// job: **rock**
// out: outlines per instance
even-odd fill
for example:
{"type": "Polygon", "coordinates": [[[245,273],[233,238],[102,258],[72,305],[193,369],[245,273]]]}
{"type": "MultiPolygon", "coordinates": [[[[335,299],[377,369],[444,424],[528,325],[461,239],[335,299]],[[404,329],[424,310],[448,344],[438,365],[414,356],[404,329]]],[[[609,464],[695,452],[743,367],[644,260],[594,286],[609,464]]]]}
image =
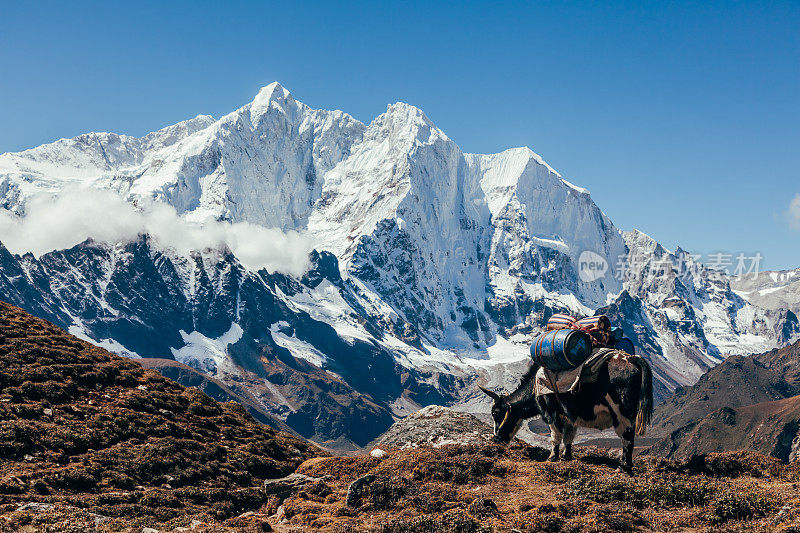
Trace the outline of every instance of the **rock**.
{"type": "Polygon", "coordinates": [[[357,479],[350,484],[347,491],[345,503],[347,507],[356,507],[359,501],[364,494],[367,486],[375,480],[376,476],[372,474],[367,474],[357,479]]]}
{"type": "Polygon", "coordinates": [[[499,516],[499,512],[496,504],[493,500],[486,498],[480,497],[473,500],[468,507],[468,512],[473,515],[480,518],[490,516],[499,516]]]}
{"type": "Polygon", "coordinates": [[[321,478],[317,478],[297,473],[293,473],[283,478],[269,479],[264,481],[264,489],[267,494],[273,494],[279,497],[283,498],[295,492],[298,492],[305,487],[321,480],[321,478]]]}
{"type": "Polygon", "coordinates": [[[375,448],[370,452],[370,456],[375,458],[379,458],[383,457],[386,453],[385,451],[379,448],[375,448]]]}
{"type": "Polygon", "coordinates": [[[49,511],[54,508],[54,505],[49,503],[33,502],[29,502],[20,506],[15,510],[20,511],[31,511],[36,513],[49,511]]]}
{"type": "Polygon", "coordinates": [[[249,511],[227,521],[225,525],[233,527],[235,531],[266,532],[273,531],[265,516],[253,511],[249,511]]]}
{"type": "Polygon", "coordinates": [[[52,416],[53,414],[53,410],[50,408],[47,408],[43,409],[43,414],[47,416],[52,416]]]}
{"type": "Polygon", "coordinates": [[[137,388],[138,390],[145,391],[147,390],[147,387],[143,385],[139,385],[137,388]]]}
{"type": "Polygon", "coordinates": [[[800,460],[800,429],[793,440],[788,458],[789,462],[794,462],[800,460]]]}
{"type": "Polygon", "coordinates": [[[792,508],[788,503],[782,507],[773,520],[774,523],[778,523],[784,520],[788,515],[792,508]]]}
{"type": "Polygon", "coordinates": [[[388,448],[406,448],[424,445],[437,447],[447,444],[460,444],[485,443],[490,440],[493,432],[492,428],[471,414],[455,411],[447,407],[432,405],[423,408],[416,412],[394,423],[389,429],[377,442],[381,449],[388,448]]]}
{"type": "Polygon", "coordinates": [[[142,533],[158,533],[160,532],[156,529],[148,527],[145,527],[142,529],[142,533]]]}

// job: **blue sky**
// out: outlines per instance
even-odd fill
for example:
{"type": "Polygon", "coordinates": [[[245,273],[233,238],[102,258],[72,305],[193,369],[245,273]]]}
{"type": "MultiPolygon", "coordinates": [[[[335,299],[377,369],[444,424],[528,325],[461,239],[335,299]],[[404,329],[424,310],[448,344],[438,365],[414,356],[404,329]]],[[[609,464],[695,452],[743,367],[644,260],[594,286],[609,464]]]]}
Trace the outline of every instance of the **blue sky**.
{"type": "Polygon", "coordinates": [[[516,146],[529,146],[572,182],[588,188],[597,203],[621,229],[639,228],[666,245],[705,254],[721,251],[763,254],[766,268],[800,267],[800,200],[794,202],[797,219],[788,219],[789,205],[800,191],[800,2],[516,3],[437,2],[435,6],[422,3],[350,2],[289,3],[245,2],[0,2],[0,152],[19,150],[93,130],[139,135],[198,114],[220,116],[249,101],[261,86],[277,80],[312,107],[342,109],[366,123],[399,100],[417,105],[467,152],[493,152],[516,146]]]}

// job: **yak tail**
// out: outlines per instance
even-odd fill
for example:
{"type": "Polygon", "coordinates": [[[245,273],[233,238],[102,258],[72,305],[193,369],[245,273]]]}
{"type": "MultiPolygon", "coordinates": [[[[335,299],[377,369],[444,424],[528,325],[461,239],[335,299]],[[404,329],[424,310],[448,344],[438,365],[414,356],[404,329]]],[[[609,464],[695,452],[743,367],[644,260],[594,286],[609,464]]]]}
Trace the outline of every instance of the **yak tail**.
{"type": "Polygon", "coordinates": [[[630,358],[632,362],[639,368],[641,375],[641,382],[638,406],[635,421],[635,433],[640,436],[644,435],[646,426],[650,424],[653,411],[653,395],[652,372],[649,363],[642,357],[635,356],[630,358]]]}

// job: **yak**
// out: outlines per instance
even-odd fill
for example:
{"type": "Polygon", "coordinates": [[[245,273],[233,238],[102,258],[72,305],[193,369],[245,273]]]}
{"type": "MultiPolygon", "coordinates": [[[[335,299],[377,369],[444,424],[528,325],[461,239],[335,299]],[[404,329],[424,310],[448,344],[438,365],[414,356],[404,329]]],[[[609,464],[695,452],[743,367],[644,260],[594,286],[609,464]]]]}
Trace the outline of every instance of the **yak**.
{"type": "Polygon", "coordinates": [[[619,468],[631,475],[633,464],[634,435],[643,435],[652,415],[653,403],[652,371],[647,361],[643,357],[629,355],[621,351],[599,367],[596,380],[581,384],[578,391],[558,394],[544,394],[537,397],[535,393],[535,377],[540,366],[535,362],[524,376],[519,386],[510,394],[502,395],[481,387],[482,391],[494,400],[491,413],[494,421],[494,441],[507,445],[514,437],[524,420],[540,415],[550,427],[552,448],[548,461],[559,461],[560,444],[564,444],[563,460],[572,460],[572,444],[579,426],[601,430],[612,427],[623,442],[623,461],[619,468]]]}

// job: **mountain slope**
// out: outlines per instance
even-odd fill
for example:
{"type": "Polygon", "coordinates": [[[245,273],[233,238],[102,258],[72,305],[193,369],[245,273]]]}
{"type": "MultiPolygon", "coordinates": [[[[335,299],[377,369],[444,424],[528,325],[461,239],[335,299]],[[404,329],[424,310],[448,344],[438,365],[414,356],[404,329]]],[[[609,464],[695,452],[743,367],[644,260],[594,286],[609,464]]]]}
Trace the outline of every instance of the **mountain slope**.
{"type": "Polygon", "coordinates": [[[281,514],[275,517],[276,524],[289,530],[316,531],[412,532],[517,531],[532,533],[545,531],[604,532],[656,531],[791,531],[800,524],[797,491],[791,487],[797,475],[796,468],[754,453],[713,454],[691,463],[636,458],[636,478],[616,471],[617,459],[602,451],[578,448],[574,462],[545,463],[546,450],[525,445],[504,447],[488,444],[474,444],[392,450],[378,458],[367,455],[313,459],[302,465],[297,472],[324,479],[330,495],[300,494],[285,498],[281,514]]]}
{"type": "Polygon", "coordinates": [[[141,358],[134,361],[147,369],[158,371],[163,376],[172,380],[188,388],[198,389],[211,398],[221,403],[234,402],[241,404],[253,418],[278,430],[292,433],[291,429],[283,420],[269,412],[258,402],[252,398],[242,396],[233,391],[227,386],[218,380],[189,366],[173,360],[154,358],[141,358]]]}
{"type": "Polygon", "coordinates": [[[743,298],[765,309],[789,309],[795,314],[800,314],[800,269],[782,271],[767,271],[733,277],[731,281],[732,288],[743,298]]]}
{"type": "Polygon", "coordinates": [[[664,434],[694,423],[712,412],[722,408],[737,408],[759,403],[785,399],[800,394],[800,385],[788,383],[783,375],[767,367],[754,358],[739,356],[733,356],[707,373],[693,386],[676,390],[674,394],[657,407],[653,419],[653,434],[664,434]]]}
{"type": "Polygon", "coordinates": [[[750,357],[731,357],[710,371],[691,387],[678,389],[673,396],[657,407],[654,413],[652,433],[663,438],[651,448],[654,453],[671,457],[685,458],[692,454],[735,449],[747,449],[775,456],[783,460],[796,460],[800,444],[800,341],[789,346],[750,357]]]}
{"type": "Polygon", "coordinates": [[[784,461],[796,461],[800,459],[800,395],[789,398],[768,402],[759,403],[736,408],[724,407],[709,414],[696,423],[686,425],[674,431],[651,447],[649,452],[677,459],[686,459],[698,454],[735,450],[747,450],[754,451],[775,457],[784,461]]]}
{"type": "Polygon", "coordinates": [[[280,477],[293,471],[301,462],[321,452],[303,440],[255,422],[236,402],[219,404],[198,390],[185,388],[137,364],[74,337],[47,322],[0,301],[0,503],[6,512],[24,503],[37,502],[75,506],[101,515],[123,519],[127,525],[169,521],[179,514],[207,519],[225,519],[259,507],[267,499],[259,485],[266,478],[280,477]]]}
{"type": "MultiPolygon", "coordinates": [[[[0,276],[9,293],[36,292],[47,302],[46,315],[71,332],[129,356],[166,358],[189,364],[200,371],[213,374],[237,395],[250,400],[271,416],[280,419],[307,438],[327,441],[343,438],[364,446],[392,423],[389,405],[405,388],[414,389],[415,376],[407,376],[403,386],[391,355],[382,347],[357,339],[342,339],[331,326],[290,305],[287,295],[312,291],[312,287],[279,275],[248,271],[229,252],[209,251],[185,257],[154,249],[146,237],[136,241],[113,247],[88,242],[67,250],[46,254],[40,258],[5,256],[4,272],[20,272],[14,279],[0,276]],[[324,351],[327,371],[308,361],[324,351]],[[393,376],[392,382],[380,382],[377,376],[393,376]]],[[[335,259],[329,255],[317,257],[318,266],[309,271],[306,283],[321,289],[332,282],[322,276],[328,272],[334,281],[339,280],[335,259]],[[332,272],[319,270],[327,258],[334,260],[332,272]]]]}
{"type": "Polygon", "coordinates": [[[600,308],[613,315],[653,365],[658,400],[679,386],[690,384],[726,357],[765,351],[797,338],[800,328],[791,310],[759,308],[732,289],[728,278],[694,263],[683,250],[669,251],[640,231],[620,232],[583,189],[568,182],[527,147],[490,155],[466,154],[418,108],[397,102],[367,125],[340,111],[311,110],[278,84],[270,84],[245,105],[220,119],[202,116],[140,138],[94,133],[0,156],[0,189],[5,215],[22,216],[37,193],[56,193],[78,186],[115,190],[146,213],[149,203],[168,204],[188,220],[251,223],[304,232],[317,243],[309,274],[299,277],[248,268],[225,247],[179,252],[145,234],[125,243],[88,242],[38,256],[0,250],[0,296],[122,355],[173,359],[213,376],[243,398],[252,398],[303,435],[321,442],[345,439],[361,447],[387,428],[393,419],[430,403],[456,405],[465,410],[487,410],[486,399],[472,386],[477,380],[494,387],[511,388],[529,360],[528,345],[555,311],[587,316],[600,308]],[[595,280],[582,275],[587,251],[606,261],[607,270],[595,280]]]}

